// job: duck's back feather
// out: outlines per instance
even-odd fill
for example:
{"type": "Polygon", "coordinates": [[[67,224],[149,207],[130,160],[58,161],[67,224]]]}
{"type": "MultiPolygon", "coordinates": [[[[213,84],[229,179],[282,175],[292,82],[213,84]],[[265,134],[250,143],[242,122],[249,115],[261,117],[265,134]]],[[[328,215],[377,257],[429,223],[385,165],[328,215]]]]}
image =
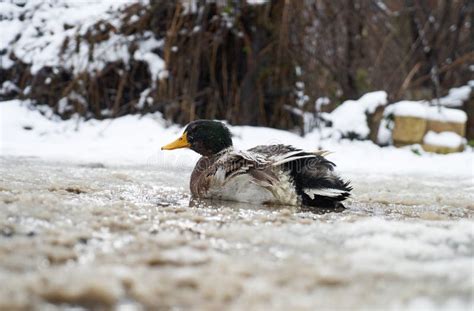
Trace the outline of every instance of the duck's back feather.
{"type": "MultiPolygon", "coordinates": [[[[239,189],[244,186],[243,180],[248,178],[247,186],[251,183],[257,184],[264,188],[268,188],[278,182],[278,177],[271,168],[270,164],[262,155],[254,153],[229,149],[211,157],[201,157],[196,166],[191,176],[191,191],[194,196],[201,197],[207,197],[219,191],[224,192],[229,188],[236,189],[237,176],[246,178],[238,178],[238,182],[243,185],[239,189]]],[[[239,193],[234,194],[239,196],[239,193]]]]}
{"type": "Polygon", "coordinates": [[[279,144],[268,146],[256,146],[248,151],[265,155],[271,161],[273,166],[281,166],[283,170],[287,171],[292,178],[297,192],[301,197],[302,203],[305,205],[327,208],[333,208],[342,206],[340,202],[349,197],[352,189],[349,182],[343,181],[339,176],[334,173],[335,164],[323,157],[329,152],[325,151],[307,152],[291,146],[279,144]]]}
{"type": "Polygon", "coordinates": [[[286,145],[273,145],[269,146],[258,146],[245,151],[236,151],[231,148],[211,157],[203,157],[198,161],[191,177],[191,189],[193,196],[202,197],[217,197],[239,201],[247,201],[243,197],[254,197],[254,201],[270,201],[266,203],[297,204],[327,208],[339,207],[342,201],[348,197],[351,190],[349,183],[343,181],[333,172],[334,164],[323,157],[321,152],[308,152],[286,145]],[[260,192],[261,199],[253,194],[260,192]]]}

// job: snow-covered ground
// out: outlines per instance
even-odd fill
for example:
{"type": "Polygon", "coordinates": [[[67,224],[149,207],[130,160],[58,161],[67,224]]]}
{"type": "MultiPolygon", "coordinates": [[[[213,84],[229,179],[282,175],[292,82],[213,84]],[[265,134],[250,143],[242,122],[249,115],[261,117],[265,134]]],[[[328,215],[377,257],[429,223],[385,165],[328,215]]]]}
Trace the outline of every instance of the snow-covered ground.
{"type": "MultiPolygon", "coordinates": [[[[179,126],[167,124],[159,114],[141,116],[131,115],[119,118],[100,121],[92,120],[73,119],[62,121],[55,117],[46,109],[47,118],[37,110],[29,106],[28,102],[14,100],[0,103],[0,154],[12,156],[30,156],[51,160],[113,164],[126,164],[183,167],[191,169],[199,156],[190,150],[161,151],[160,147],[178,137],[183,129],[179,126]]],[[[243,126],[230,126],[235,146],[240,149],[247,149],[259,144],[283,143],[310,150],[321,148],[333,152],[328,157],[337,164],[338,170],[344,173],[358,173],[368,175],[416,175],[474,177],[474,156],[471,148],[467,148],[465,152],[446,155],[426,153],[414,146],[404,148],[386,147],[382,148],[369,141],[359,141],[339,140],[335,138],[327,138],[331,129],[315,130],[304,137],[285,131],[267,128],[243,126]]]]}

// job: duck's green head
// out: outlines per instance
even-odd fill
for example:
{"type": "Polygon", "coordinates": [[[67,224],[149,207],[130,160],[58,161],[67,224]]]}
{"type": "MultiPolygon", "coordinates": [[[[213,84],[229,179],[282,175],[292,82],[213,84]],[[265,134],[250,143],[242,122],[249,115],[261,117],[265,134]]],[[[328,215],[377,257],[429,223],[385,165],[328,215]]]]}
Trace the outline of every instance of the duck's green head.
{"type": "Polygon", "coordinates": [[[163,150],[171,150],[181,148],[189,148],[204,156],[209,156],[217,153],[227,148],[232,146],[232,141],[229,129],[221,122],[209,120],[197,120],[188,124],[181,137],[171,143],[166,145],[161,148],[163,150]]]}

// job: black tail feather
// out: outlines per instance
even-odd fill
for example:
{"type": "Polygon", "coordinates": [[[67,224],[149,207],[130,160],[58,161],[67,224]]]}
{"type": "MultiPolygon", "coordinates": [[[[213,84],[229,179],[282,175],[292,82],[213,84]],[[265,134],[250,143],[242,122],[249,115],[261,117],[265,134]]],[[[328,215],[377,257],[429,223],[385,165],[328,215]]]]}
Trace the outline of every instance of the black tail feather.
{"type": "Polygon", "coordinates": [[[300,195],[303,205],[324,209],[329,209],[334,210],[344,208],[344,206],[341,202],[348,198],[352,189],[350,182],[343,180],[333,172],[335,164],[316,154],[314,157],[299,159],[284,164],[284,168],[288,170],[293,179],[298,195],[300,195]],[[325,195],[325,191],[331,193],[325,195]]]}

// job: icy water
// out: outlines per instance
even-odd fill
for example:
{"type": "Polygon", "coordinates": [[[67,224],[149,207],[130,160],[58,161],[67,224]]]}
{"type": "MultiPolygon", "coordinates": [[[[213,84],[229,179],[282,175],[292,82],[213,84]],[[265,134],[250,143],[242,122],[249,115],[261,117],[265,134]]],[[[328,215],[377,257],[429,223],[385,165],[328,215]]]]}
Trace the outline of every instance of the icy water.
{"type": "Polygon", "coordinates": [[[168,169],[158,166],[128,167],[111,167],[95,164],[54,163],[25,158],[0,158],[0,310],[59,310],[77,307],[88,309],[144,310],[149,309],[263,310],[408,309],[435,309],[472,310],[474,283],[474,186],[472,178],[441,179],[432,177],[352,175],[354,195],[344,212],[319,215],[284,207],[272,208],[223,202],[190,202],[187,184],[190,173],[188,169],[168,169]]]}

